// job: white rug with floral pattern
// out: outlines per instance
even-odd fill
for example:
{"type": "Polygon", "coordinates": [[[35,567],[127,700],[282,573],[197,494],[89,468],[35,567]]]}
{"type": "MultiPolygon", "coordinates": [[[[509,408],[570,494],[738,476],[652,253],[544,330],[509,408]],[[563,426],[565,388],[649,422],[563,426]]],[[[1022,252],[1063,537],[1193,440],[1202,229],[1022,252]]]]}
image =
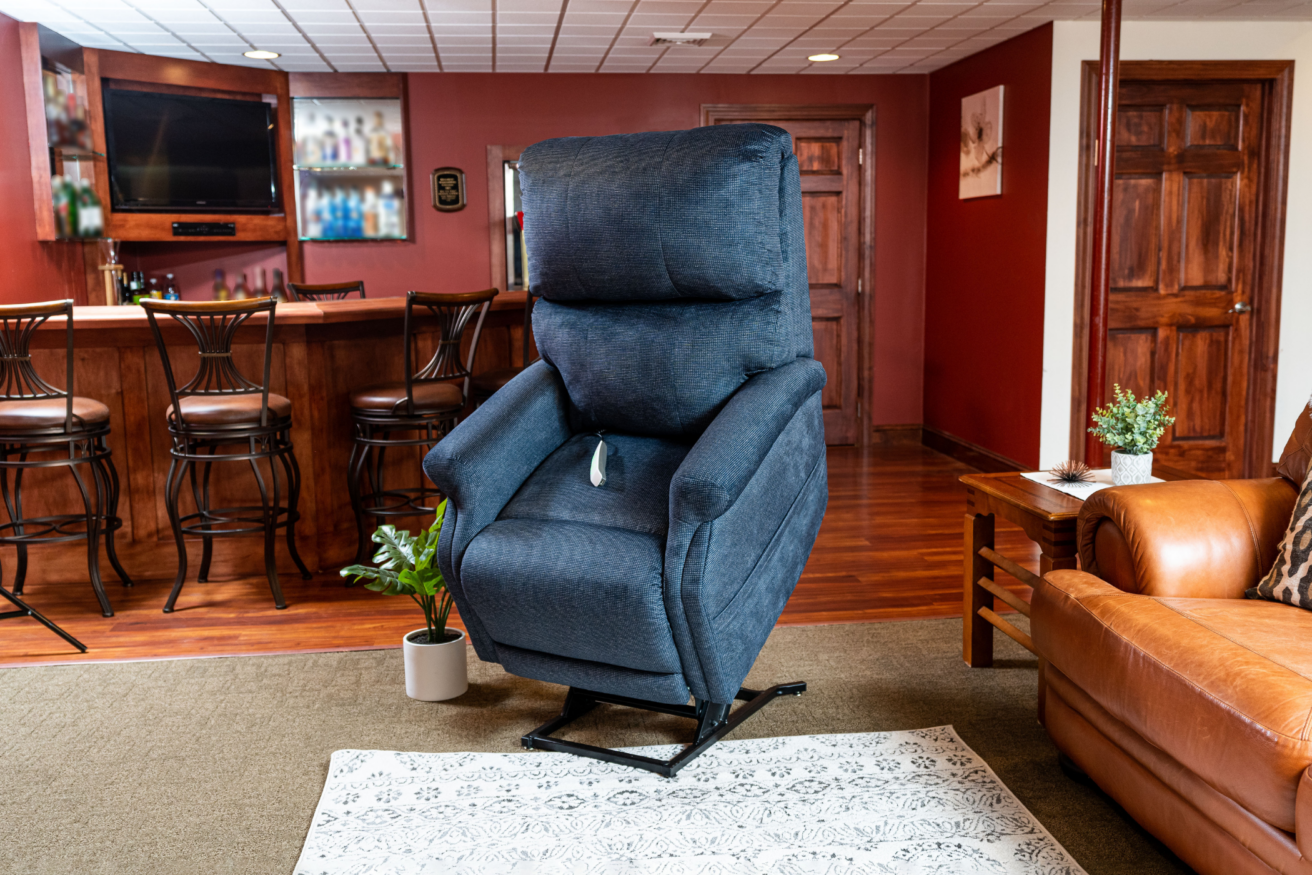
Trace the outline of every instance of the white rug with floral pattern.
{"type": "MultiPolygon", "coordinates": [[[[328,778],[295,872],[299,875],[569,875],[591,873],[790,875],[794,873],[923,875],[1082,875],[1082,869],[949,726],[921,730],[722,741],[671,778],[560,753],[409,753],[345,750],[333,754],[328,778]]],[[[670,757],[676,747],[637,748],[649,756],[670,757]]]]}

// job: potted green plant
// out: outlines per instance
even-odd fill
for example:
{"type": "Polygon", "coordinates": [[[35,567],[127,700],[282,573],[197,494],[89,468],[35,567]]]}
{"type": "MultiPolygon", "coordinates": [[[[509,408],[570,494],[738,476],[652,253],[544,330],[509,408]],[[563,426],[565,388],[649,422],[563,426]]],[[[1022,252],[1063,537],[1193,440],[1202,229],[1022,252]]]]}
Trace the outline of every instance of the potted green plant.
{"type": "Polygon", "coordinates": [[[410,697],[425,701],[441,701],[461,695],[468,689],[465,636],[462,631],[445,627],[454,603],[436,561],[436,552],[446,506],[445,499],[438,507],[433,525],[417,535],[389,525],[379,526],[371,539],[380,546],[374,557],[375,566],[355,565],[341,569],[342,576],[366,581],[365,588],[388,595],[408,595],[420,606],[425,615],[426,627],[412,631],[403,638],[406,690],[410,697]]]}
{"type": "Polygon", "coordinates": [[[1166,392],[1158,390],[1152,398],[1137,399],[1132,392],[1125,392],[1115,384],[1113,401],[1108,406],[1096,409],[1092,417],[1094,425],[1088,430],[1112,449],[1111,466],[1113,481],[1116,485],[1130,485],[1150,482],[1152,475],[1153,453],[1163,433],[1175,423],[1175,417],[1170,415],[1166,392]]]}

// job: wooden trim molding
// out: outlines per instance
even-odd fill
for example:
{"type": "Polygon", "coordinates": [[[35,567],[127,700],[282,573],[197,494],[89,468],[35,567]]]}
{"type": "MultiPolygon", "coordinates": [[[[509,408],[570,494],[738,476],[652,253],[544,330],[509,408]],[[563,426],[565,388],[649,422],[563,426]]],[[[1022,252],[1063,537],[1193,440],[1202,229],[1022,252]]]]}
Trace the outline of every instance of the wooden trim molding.
{"type": "Polygon", "coordinates": [[[936,428],[923,425],[921,442],[927,447],[987,473],[1028,471],[1033,469],[1014,460],[966,440],[936,428]]]}
{"type": "MultiPolygon", "coordinates": [[[[1254,322],[1249,363],[1249,391],[1246,421],[1244,477],[1268,476],[1273,445],[1290,141],[1294,61],[1126,61],[1121,64],[1121,81],[1231,80],[1260,81],[1263,85],[1262,178],[1259,193],[1257,240],[1258,261],[1254,300],[1254,322]]],[[[1093,198],[1093,147],[1096,124],[1097,64],[1086,60],[1082,70],[1079,180],[1078,189],[1070,450],[1072,459],[1083,459],[1085,430],[1089,412],[1086,392],[1089,336],[1088,318],[1093,198]]]]}
{"type": "Polygon", "coordinates": [[[874,259],[875,161],[876,107],[872,104],[825,104],[803,105],[779,104],[702,104],[700,122],[703,127],[727,120],[792,119],[813,120],[857,120],[861,122],[860,147],[864,156],[859,183],[861,211],[858,236],[860,251],[860,291],[857,298],[858,334],[857,446],[866,446],[877,442],[872,430],[873,391],[874,283],[874,259]]]}
{"type": "Polygon", "coordinates": [[[293,73],[288,74],[289,90],[291,97],[344,98],[350,99],[369,98],[400,98],[404,96],[406,75],[401,73],[293,73]]]}
{"type": "Polygon", "coordinates": [[[518,146],[488,145],[487,150],[488,222],[490,250],[490,285],[505,292],[509,289],[506,264],[504,203],[505,199],[505,186],[502,168],[505,160],[518,160],[526,147],[518,146]]]}

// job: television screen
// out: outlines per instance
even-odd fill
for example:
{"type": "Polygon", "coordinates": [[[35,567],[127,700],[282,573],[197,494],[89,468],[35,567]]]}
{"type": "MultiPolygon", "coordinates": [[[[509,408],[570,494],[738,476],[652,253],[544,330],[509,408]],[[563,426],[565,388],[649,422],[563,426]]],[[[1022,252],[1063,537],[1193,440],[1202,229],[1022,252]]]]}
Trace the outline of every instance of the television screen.
{"type": "Polygon", "coordinates": [[[276,208],[274,131],[272,107],[264,102],[156,93],[106,88],[103,93],[112,208],[121,211],[267,211],[276,208]]]}

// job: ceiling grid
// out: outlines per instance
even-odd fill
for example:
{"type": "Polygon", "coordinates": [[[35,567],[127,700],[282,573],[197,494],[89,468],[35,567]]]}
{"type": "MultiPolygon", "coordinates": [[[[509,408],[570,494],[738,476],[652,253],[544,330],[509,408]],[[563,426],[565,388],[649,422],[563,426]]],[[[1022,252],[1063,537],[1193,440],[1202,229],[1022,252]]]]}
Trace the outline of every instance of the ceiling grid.
{"type": "MultiPolygon", "coordinates": [[[[372,0],[0,0],[0,13],[46,25],[84,46],[299,72],[556,72],[866,74],[930,72],[1051,20],[1098,19],[1100,0],[372,0]],[[651,46],[655,31],[712,33],[703,45],[651,46]],[[255,48],[280,53],[273,62],[246,58],[242,53],[255,48]],[[840,60],[813,64],[808,55],[838,53],[840,60]]],[[[1125,0],[1126,20],[1312,20],[1312,0],[1125,0]]]]}

